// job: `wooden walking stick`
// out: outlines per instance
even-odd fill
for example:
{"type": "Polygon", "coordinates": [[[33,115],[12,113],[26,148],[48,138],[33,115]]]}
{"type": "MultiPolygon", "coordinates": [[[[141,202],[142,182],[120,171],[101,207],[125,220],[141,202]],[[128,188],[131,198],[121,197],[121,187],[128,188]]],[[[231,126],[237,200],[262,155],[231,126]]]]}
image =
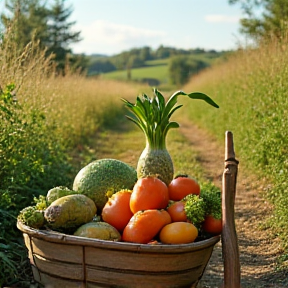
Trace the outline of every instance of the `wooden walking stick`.
{"type": "Polygon", "coordinates": [[[222,181],[222,219],[223,223],[222,236],[222,250],[224,265],[224,288],[240,288],[240,269],[239,252],[237,235],[235,227],[234,209],[236,189],[236,185],[238,166],[238,162],[235,158],[234,146],[233,141],[233,135],[231,131],[226,131],[225,136],[225,164],[222,181]]]}

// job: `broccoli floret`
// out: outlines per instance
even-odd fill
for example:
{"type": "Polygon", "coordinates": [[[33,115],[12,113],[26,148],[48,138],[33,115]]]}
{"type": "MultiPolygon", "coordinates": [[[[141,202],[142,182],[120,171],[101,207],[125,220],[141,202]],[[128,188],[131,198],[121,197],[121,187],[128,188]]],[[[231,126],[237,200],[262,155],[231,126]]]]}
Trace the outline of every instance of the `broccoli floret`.
{"type": "Polygon", "coordinates": [[[205,218],[205,204],[202,198],[201,199],[198,195],[190,194],[184,198],[185,204],[184,210],[188,219],[192,223],[198,228],[204,220],[205,218]]]}
{"type": "Polygon", "coordinates": [[[46,200],[46,197],[42,195],[41,194],[38,198],[34,197],[35,206],[36,210],[40,210],[41,211],[45,210],[48,206],[48,204],[46,200]]]}
{"type": "Polygon", "coordinates": [[[221,219],[222,215],[222,205],[221,194],[221,190],[212,183],[205,183],[201,188],[200,197],[203,198],[205,205],[205,216],[210,215],[217,219],[221,219]]]}
{"type": "Polygon", "coordinates": [[[48,206],[53,202],[58,199],[65,196],[69,195],[76,194],[76,192],[64,186],[59,186],[51,189],[47,192],[46,199],[48,206]]]}
{"type": "Polygon", "coordinates": [[[44,224],[45,220],[44,216],[43,211],[37,210],[35,206],[28,206],[20,211],[20,212],[17,219],[27,226],[37,229],[41,228],[44,224]]]}

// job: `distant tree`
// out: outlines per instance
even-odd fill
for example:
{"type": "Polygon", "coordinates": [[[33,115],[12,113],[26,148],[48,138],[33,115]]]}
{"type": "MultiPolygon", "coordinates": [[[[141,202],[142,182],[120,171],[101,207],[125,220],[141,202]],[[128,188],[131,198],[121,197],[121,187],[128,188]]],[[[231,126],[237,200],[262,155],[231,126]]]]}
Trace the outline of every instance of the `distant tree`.
{"type": "Polygon", "coordinates": [[[136,68],[143,67],[145,65],[145,61],[140,58],[140,57],[135,55],[131,55],[128,60],[127,65],[128,66],[131,68],[136,68]]]}
{"type": "Polygon", "coordinates": [[[127,64],[130,56],[130,51],[125,51],[121,53],[113,56],[110,59],[113,64],[116,68],[118,70],[125,70],[127,68],[127,64]]]}
{"type": "Polygon", "coordinates": [[[49,9],[48,22],[48,36],[45,40],[45,45],[47,48],[47,54],[54,54],[54,59],[57,63],[58,70],[63,72],[64,70],[68,55],[72,60],[71,49],[69,48],[69,44],[78,42],[81,40],[80,36],[80,32],[75,32],[71,31],[71,27],[76,24],[73,22],[68,22],[68,18],[72,15],[73,9],[70,7],[65,7],[65,0],[54,0],[53,6],[49,9]]]}
{"type": "Polygon", "coordinates": [[[140,54],[139,56],[142,61],[152,60],[151,59],[153,58],[151,54],[151,48],[147,46],[145,47],[144,47],[140,50],[140,54]]]}
{"type": "Polygon", "coordinates": [[[41,40],[46,38],[47,34],[47,20],[48,10],[44,6],[44,2],[41,0],[10,0],[5,2],[5,8],[7,9],[8,15],[4,13],[1,14],[1,21],[6,29],[10,29],[13,25],[13,29],[14,38],[16,43],[21,51],[33,38],[37,40],[41,40]]]}
{"type": "Polygon", "coordinates": [[[188,56],[182,55],[179,55],[172,57],[169,63],[169,75],[171,83],[176,85],[180,85],[185,84],[188,80],[193,74],[197,74],[201,70],[208,66],[208,64],[200,60],[196,60],[188,56]]]}
{"type": "Polygon", "coordinates": [[[269,36],[273,35],[279,38],[283,35],[283,32],[287,31],[288,25],[288,1],[286,0],[229,0],[229,4],[234,4],[239,3],[246,17],[240,20],[241,24],[241,32],[245,34],[250,36],[255,39],[263,39],[263,37],[269,36]],[[258,12],[261,11],[261,13],[258,12]]]}
{"type": "Polygon", "coordinates": [[[206,52],[203,48],[194,48],[196,49],[192,49],[190,50],[192,54],[202,54],[206,52]]]}
{"type": "Polygon", "coordinates": [[[158,59],[163,59],[168,58],[173,55],[174,50],[173,50],[169,47],[165,47],[162,45],[160,45],[158,49],[155,52],[155,57],[158,59]]]}
{"type": "Polygon", "coordinates": [[[112,64],[110,60],[106,59],[102,59],[96,61],[92,64],[89,65],[88,71],[88,75],[93,75],[98,74],[105,73],[113,71],[117,70],[116,69],[115,65],[112,64]]]}
{"type": "Polygon", "coordinates": [[[39,40],[41,46],[47,50],[47,55],[53,54],[57,67],[58,71],[64,71],[65,66],[69,63],[73,65],[73,69],[75,69],[86,63],[84,59],[83,55],[72,55],[69,45],[76,42],[80,41],[80,32],[72,32],[71,28],[76,22],[67,22],[72,12],[72,8],[64,5],[65,0],[55,0],[51,7],[46,7],[47,3],[52,3],[45,0],[7,0],[5,6],[9,14],[1,13],[1,21],[5,29],[9,29],[13,28],[14,39],[18,46],[20,51],[33,39],[35,40],[39,40]]]}

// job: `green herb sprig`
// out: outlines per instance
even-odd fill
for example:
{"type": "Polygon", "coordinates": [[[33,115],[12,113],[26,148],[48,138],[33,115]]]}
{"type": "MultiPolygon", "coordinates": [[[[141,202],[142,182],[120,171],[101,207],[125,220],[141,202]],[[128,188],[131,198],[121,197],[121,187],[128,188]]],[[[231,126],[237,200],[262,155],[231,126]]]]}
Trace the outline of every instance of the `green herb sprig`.
{"type": "Polygon", "coordinates": [[[205,206],[205,211],[206,215],[210,215],[214,217],[216,219],[221,219],[222,215],[222,207],[221,192],[220,188],[216,187],[213,183],[208,182],[203,184],[201,187],[200,197],[204,200],[205,206]]]}
{"type": "Polygon", "coordinates": [[[184,208],[186,215],[188,219],[192,223],[198,228],[200,227],[205,218],[205,204],[203,198],[200,198],[198,195],[190,194],[184,198],[185,204],[184,208]]]}

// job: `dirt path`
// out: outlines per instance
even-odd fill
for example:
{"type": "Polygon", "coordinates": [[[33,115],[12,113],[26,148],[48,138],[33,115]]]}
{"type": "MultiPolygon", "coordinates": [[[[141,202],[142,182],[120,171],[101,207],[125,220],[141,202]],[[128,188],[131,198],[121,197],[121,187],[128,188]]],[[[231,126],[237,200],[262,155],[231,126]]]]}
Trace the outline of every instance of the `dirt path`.
{"type": "MultiPolygon", "coordinates": [[[[237,156],[236,150],[236,158],[240,161],[238,173],[235,209],[236,228],[238,236],[238,240],[240,256],[241,274],[241,284],[243,288],[257,288],[263,287],[267,288],[274,287],[281,288],[288,287],[288,274],[277,270],[277,257],[281,252],[279,240],[273,237],[271,231],[267,230],[261,230],[259,225],[267,216],[271,214],[271,208],[259,194],[263,186],[253,178],[248,176],[241,168],[241,160],[237,156]]],[[[224,164],[224,147],[220,147],[218,143],[209,135],[190,123],[181,123],[180,130],[190,142],[194,150],[198,152],[199,156],[199,160],[202,164],[206,174],[217,185],[221,188],[221,183],[224,164]]],[[[213,254],[199,285],[200,288],[212,288],[221,287],[223,280],[223,267],[221,241],[214,249],[213,254]]]]}

